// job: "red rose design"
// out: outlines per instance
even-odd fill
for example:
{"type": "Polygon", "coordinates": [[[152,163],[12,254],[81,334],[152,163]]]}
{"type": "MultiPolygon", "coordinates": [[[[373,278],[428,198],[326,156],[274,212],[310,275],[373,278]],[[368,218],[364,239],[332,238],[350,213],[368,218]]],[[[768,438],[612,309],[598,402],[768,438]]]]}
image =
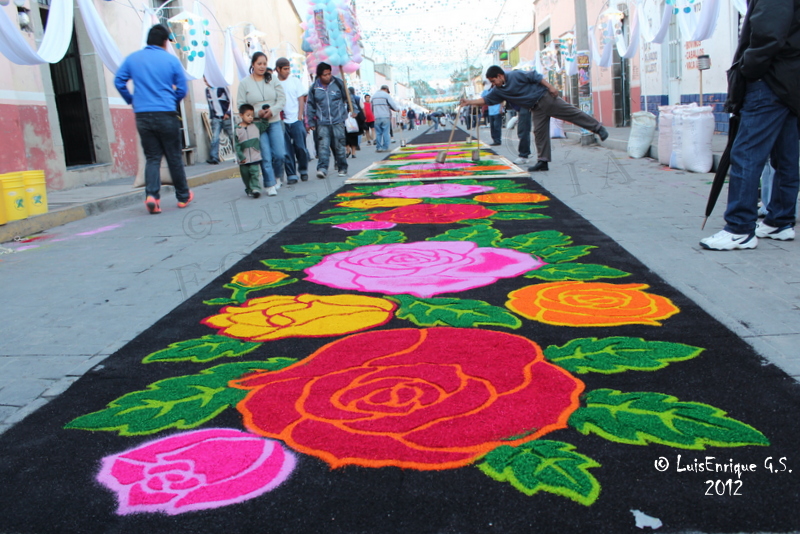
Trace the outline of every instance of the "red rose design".
{"type": "Polygon", "coordinates": [[[370,218],[375,221],[384,221],[407,224],[447,224],[463,220],[487,218],[497,213],[480,205],[468,204],[417,204],[399,207],[382,213],[370,215],[370,218]]]}
{"type": "Polygon", "coordinates": [[[391,465],[422,470],[448,469],[467,465],[500,445],[517,445],[564,427],[577,406],[583,383],[561,368],[545,361],[540,346],[523,337],[495,331],[443,327],[439,328],[385,330],[352,335],[325,346],[301,362],[280,371],[256,373],[231,383],[232,387],[252,390],[238,406],[249,431],[280,440],[293,449],[322,459],[335,467],[349,464],[376,467],[391,465]]]}

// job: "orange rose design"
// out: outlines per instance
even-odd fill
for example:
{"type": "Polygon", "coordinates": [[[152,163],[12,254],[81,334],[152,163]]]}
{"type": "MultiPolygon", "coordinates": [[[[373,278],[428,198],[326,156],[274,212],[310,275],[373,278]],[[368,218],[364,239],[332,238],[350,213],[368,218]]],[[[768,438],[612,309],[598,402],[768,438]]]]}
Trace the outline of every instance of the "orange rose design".
{"type": "Polygon", "coordinates": [[[650,287],[645,284],[616,284],[597,282],[566,281],[532,285],[509,293],[510,300],[505,304],[508,308],[524,317],[549,324],[564,326],[616,326],[630,324],[642,324],[660,326],[660,321],[668,318],[680,311],[668,298],[643,291],[650,287]]]}
{"type": "Polygon", "coordinates": [[[384,324],[392,318],[396,305],[389,301],[379,298],[356,295],[345,295],[323,296],[304,294],[297,296],[282,296],[276,295],[252,299],[239,306],[225,306],[219,314],[203,319],[202,324],[219,329],[219,334],[255,342],[261,342],[290,337],[315,337],[332,336],[356,332],[384,324]]]}
{"type": "Polygon", "coordinates": [[[386,207],[395,207],[418,204],[424,201],[421,199],[389,198],[378,198],[376,199],[362,199],[346,201],[337,204],[337,206],[355,208],[368,209],[386,207]]]}
{"type": "Polygon", "coordinates": [[[422,470],[451,469],[467,465],[499,446],[522,444],[567,426],[567,420],[578,407],[584,384],[564,369],[546,361],[539,345],[524,337],[489,330],[443,327],[423,329],[378,330],[352,335],[330,343],[298,363],[279,371],[259,371],[228,383],[232,387],[251,390],[237,406],[249,431],[283,441],[291,449],[320,458],[334,467],[357,465],[368,467],[394,466],[422,470]]]}
{"type": "Polygon", "coordinates": [[[232,279],[231,283],[246,287],[258,287],[273,284],[286,278],[290,275],[275,271],[266,271],[255,270],[237,273],[232,279]]]}
{"type": "Polygon", "coordinates": [[[550,200],[550,198],[541,194],[531,193],[495,193],[491,194],[486,194],[475,196],[473,200],[486,203],[501,204],[524,203],[536,203],[550,200]]]}

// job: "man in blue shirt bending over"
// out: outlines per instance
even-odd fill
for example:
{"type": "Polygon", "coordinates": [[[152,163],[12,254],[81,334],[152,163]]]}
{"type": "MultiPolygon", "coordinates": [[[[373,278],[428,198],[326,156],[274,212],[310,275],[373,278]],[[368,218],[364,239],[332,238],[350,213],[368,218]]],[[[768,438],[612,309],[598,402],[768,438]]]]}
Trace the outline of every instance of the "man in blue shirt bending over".
{"type": "Polygon", "coordinates": [[[160,213],[160,168],[162,156],[166,158],[178,202],[178,208],[184,208],[193,200],[193,193],[189,190],[182,160],[182,146],[180,134],[180,120],[177,112],[179,103],[187,93],[187,85],[184,70],[179,60],[166,50],[170,30],[162,25],[155,25],[149,31],[145,48],[128,56],[119,69],[115,78],[115,86],[125,101],[133,105],[137,128],[146,159],[145,176],[146,207],[151,214],[160,213]],[[134,83],[134,94],[128,90],[127,83],[131,79],[134,83]]]}
{"type": "Polygon", "coordinates": [[[531,172],[547,171],[551,156],[551,147],[549,130],[550,118],[554,117],[574,124],[597,134],[603,142],[608,136],[607,130],[594,118],[558,97],[558,90],[546,81],[541,74],[534,71],[515,71],[505,72],[500,66],[490,66],[485,75],[494,88],[483,97],[470,100],[462,98],[461,105],[496,105],[505,101],[518,106],[531,109],[533,115],[534,133],[538,156],[538,163],[527,170],[531,172]]]}

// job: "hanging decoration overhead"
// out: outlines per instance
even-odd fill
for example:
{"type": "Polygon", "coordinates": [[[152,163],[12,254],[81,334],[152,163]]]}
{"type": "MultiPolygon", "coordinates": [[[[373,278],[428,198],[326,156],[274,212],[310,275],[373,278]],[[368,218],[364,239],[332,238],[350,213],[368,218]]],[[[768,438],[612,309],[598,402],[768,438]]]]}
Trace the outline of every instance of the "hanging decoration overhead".
{"type": "Polygon", "coordinates": [[[338,66],[346,73],[353,73],[358,69],[362,59],[360,30],[353,5],[349,0],[310,0],[308,18],[301,26],[305,30],[302,47],[307,56],[308,67],[313,71],[320,62],[324,62],[334,66],[338,66]]]}
{"type": "Polygon", "coordinates": [[[44,63],[58,63],[64,56],[72,39],[74,9],[72,0],[51,0],[50,7],[50,22],[45,30],[38,50],[34,51],[20,31],[18,25],[12,22],[5,10],[0,9],[0,48],[0,53],[13,63],[21,65],[36,65],[44,63]]]}

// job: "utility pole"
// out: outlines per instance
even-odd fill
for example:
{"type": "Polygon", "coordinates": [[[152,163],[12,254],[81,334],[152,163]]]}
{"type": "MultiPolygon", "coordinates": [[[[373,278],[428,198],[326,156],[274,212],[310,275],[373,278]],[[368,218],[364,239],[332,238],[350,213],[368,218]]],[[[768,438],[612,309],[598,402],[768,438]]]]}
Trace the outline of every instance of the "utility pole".
{"type": "MultiPolygon", "coordinates": [[[[589,46],[587,16],[586,0],[574,0],[574,6],[576,25],[576,34],[575,36],[576,50],[579,53],[583,51],[588,54],[589,46]]],[[[594,138],[592,133],[582,129],[581,132],[581,146],[593,144],[594,138]]],[[[590,110],[583,109],[581,110],[591,115],[593,114],[591,103],[591,76],[589,79],[589,96],[590,94],[589,104],[590,110]]]]}

